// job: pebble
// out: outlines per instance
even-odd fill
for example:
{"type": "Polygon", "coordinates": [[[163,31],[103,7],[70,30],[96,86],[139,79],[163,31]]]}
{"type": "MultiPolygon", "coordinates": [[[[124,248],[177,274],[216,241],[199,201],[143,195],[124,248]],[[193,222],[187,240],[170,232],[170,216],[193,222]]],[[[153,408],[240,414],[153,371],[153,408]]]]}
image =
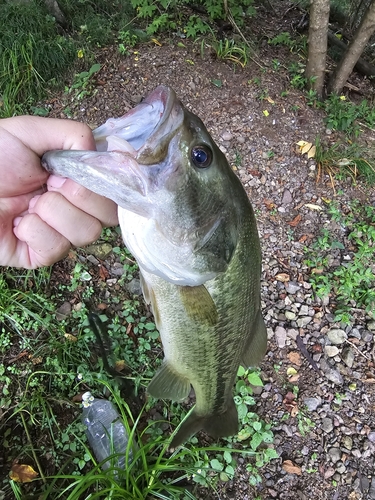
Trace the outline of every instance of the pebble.
{"type": "Polygon", "coordinates": [[[353,366],[354,360],[354,353],[352,349],[349,347],[347,347],[343,349],[342,354],[342,359],[346,365],[350,368],[353,366]]]}
{"type": "Polygon", "coordinates": [[[282,201],[282,205],[289,205],[293,200],[291,192],[287,189],[285,189],[283,194],[282,201]]]}
{"type": "Polygon", "coordinates": [[[304,398],[303,402],[305,404],[309,411],[314,411],[321,405],[322,401],[323,400],[319,397],[313,398],[315,397],[311,397],[307,398],[304,398]]]}
{"type": "Polygon", "coordinates": [[[286,319],[290,320],[294,320],[296,318],[296,314],[294,312],[290,311],[285,311],[285,315],[286,319]]]}
{"type": "Polygon", "coordinates": [[[70,302],[66,301],[56,310],[56,319],[59,321],[65,320],[71,313],[72,309],[70,302]]]}
{"type": "Polygon", "coordinates": [[[366,330],[362,332],[362,336],[361,337],[364,342],[368,343],[373,341],[374,335],[369,331],[366,330]]]}
{"type": "Polygon", "coordinates": [[[275,330],[275,336],[278,347],[281,348],[285,347],[286,343],[286,331],[283,327],[279,326],[277,326],[275,330]]]}
{"type": "Polygon", "coordinates": [[[290,281],[290,282],[285,285],[286,291],[291,294],[295,294],[300,290],[300,286],[298,283],[290,281]]]}
{"type": "Polygon", "coordinates": [[[339,350],[336,346],[328,345],[324,347],[324,351],[327,357],[332,357],[336,356],[339,352],[339,350]]]}
{"type": "Polygon", "coordinates": [[[371,331],[375,331],[375,321],[370,321],[367,325],[367,329],[371,331]]]}
{"type": "Polygon", "coordinates": [[[333,429],[333,420],[327,417],[322,419],[322,424],[321,426],[324,432],[328,433],[332,431],[333,429]]]}
{"type": "Polygon", "coordinates": [[[338,345],[344,343],[347,338],[347,335],[344,330],[338,329],[332,329],[327,332],[327,336],[333,345],[334,344],[338,345]]]}
{"type": "Polygon", "coordinates": [[[370,442],[375,443],[375,431],[373,431],[369,433],[367,437],[370,442]]]}
{"type": "Polygon", "coordinates": [[[353,445],[353,441],[351,437],[349,436],[343,436],[342,441],[341,441],[343,446],[348,450],[351,450],[353,445]]]}
{"type": "Polygon", "coordinates": [[[342,453],[340,449],[336,447],[333,447],[328,450],[329,460],[330,458],[331,462],[335,464],[336,463],[341,459],[342,453]]]}
{"type": "Polygon", "coordinates": [[[313,318],[309,316],[305,317],[302,317],[297,320],[297,325],[299,328],[303,328],[307,326],[312,320],[313,318]]]}
{"type": "Polygon", "coordinates": [[[224,141],[230,141],[233,137],[233,135],[228,131],[224,131],[221,136],[224,141]]]}

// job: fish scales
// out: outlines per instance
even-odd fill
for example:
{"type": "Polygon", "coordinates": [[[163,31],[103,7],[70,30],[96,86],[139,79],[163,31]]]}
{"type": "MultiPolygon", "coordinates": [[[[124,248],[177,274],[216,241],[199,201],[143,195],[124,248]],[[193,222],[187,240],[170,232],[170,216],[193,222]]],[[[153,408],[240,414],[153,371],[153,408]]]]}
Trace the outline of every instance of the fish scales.
{"type": "Polygon", "coordinates": [[[172,449],[202,429],[215,438],[235,434],[238,429],[238,417],[233,398],[233,387],[239,365],[250,366],[260,362],[266,349],[267,336],[260,306],[261,251],[253,210],[242,185],[199,118],[184,108],[171,88],[159,86],[142,103],[121,118],[109,120],[93,132],[100,151],[53,151],[45,154],[42,163],[49,172],[71,178],[88,188],[113,200],[119,205],[119,220],[125,243],[136,258],[140,268],[142,288],[146,303],[150,304],[161,336],[165,357],[162,365],[149,384],[148,391],[153,397],[177,400],[184,400],[194,387],[196,402],[194,409],[182,423],[171,442],[172,449]]]}

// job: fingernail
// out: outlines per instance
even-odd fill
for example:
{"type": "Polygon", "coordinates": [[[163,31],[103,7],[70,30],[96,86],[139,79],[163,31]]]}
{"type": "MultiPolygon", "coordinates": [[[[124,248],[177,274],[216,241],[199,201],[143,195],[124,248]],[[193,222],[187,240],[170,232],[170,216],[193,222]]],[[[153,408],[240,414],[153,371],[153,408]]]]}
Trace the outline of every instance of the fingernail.
{"type": "Polygon", "coordinates": [[[67,179],[67,178],[62,177],[53,175],[50,175],[47,181],[47,183],[48,187],[57,188],[61,188],[67,179]]]}
{"type": "Polygon", "coordinates": [[[16,217],[13,221],[13,227],[17,227],[21,221],[22,219],[22,217],[16,217]]]}
{"type": "Polygon", "coordinates": [[[29,204],[29,210],[33,208],[36,204],[41,195],[38,195],[30,199],[29,204]]]}

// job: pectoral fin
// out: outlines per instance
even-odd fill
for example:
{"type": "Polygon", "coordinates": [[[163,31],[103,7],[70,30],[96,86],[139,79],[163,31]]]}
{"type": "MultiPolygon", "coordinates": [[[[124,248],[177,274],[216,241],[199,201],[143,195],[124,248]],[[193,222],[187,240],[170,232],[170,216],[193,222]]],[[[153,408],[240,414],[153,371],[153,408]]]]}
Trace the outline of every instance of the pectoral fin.
{"type": "Polygon", "coordinates": [[[195,287],[187,286],[180,286],[179,289],[182,302],[188,315],[192,320],[214,326],[218,320],[218,315],[216,306],[210,294],[203,284],[195,287]]]}
{"type": "Polygon", "coordinates": [[[159,399],[169,399],[175,401],[182,401],[189,395],[191,386],[189,380],[175,372],[168,362],[164,362],[151,381],[146,391],[153,397],[159,399]]]}
{"type": "Polygon", "coordinates": [[[242,355],[241,364],[246,368],[257,365],[260,363],[264,356],[267,348],[267,333],[266,328],[260,309],[259,309],[256,317],[246,346],[242,355]]]}

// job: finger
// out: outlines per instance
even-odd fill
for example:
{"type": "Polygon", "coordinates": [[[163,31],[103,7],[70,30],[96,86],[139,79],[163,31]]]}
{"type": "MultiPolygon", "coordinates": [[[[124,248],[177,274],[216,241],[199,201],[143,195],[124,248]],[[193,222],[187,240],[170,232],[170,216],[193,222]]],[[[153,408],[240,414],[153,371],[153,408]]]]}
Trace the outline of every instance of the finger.
{"type": "Polygon", "coordinates": [[[83,211],[73,205],[62,195],[58,193],[48,191],[42,195],[31,200],[29,207],[29,212],[37,215],[52,228],[69,240],[75,246],[84,246],[96,240],[101,235],[102,226],[99,220],[83,211]]]}
{"type": "Polygon", "coordinates": [[[11,133],[16,137],[23,142],[23,144],[40,156],[48,150],[59,149],[67,149],[96,150],[95,142],[90,128],[85,124],[80,122],[64,119],[59,119],[30,116],[19,116],[1,120],[0,125],[11,133]]]}
{"type": "Polygon", "coordinates": [[[16,262],[9,265],[31,269],[39,267],[51,265],[67,255],[71,246],[70,241],[49,225],[36,214],[26,214],[20,221],[17,227],[14,228],[14,233],[18,240],[15,256],[16,262]]]}
{"type": "Polygon", "coordinates": [[[117,205],[112,201],[89,190],[69,179],[53,175],[51,175],[47,182],[47,187],[49,191],[57,192],[61,194],[74,205],[99,220],[103,226],[114,226],[118,224],[117,205]]]}

